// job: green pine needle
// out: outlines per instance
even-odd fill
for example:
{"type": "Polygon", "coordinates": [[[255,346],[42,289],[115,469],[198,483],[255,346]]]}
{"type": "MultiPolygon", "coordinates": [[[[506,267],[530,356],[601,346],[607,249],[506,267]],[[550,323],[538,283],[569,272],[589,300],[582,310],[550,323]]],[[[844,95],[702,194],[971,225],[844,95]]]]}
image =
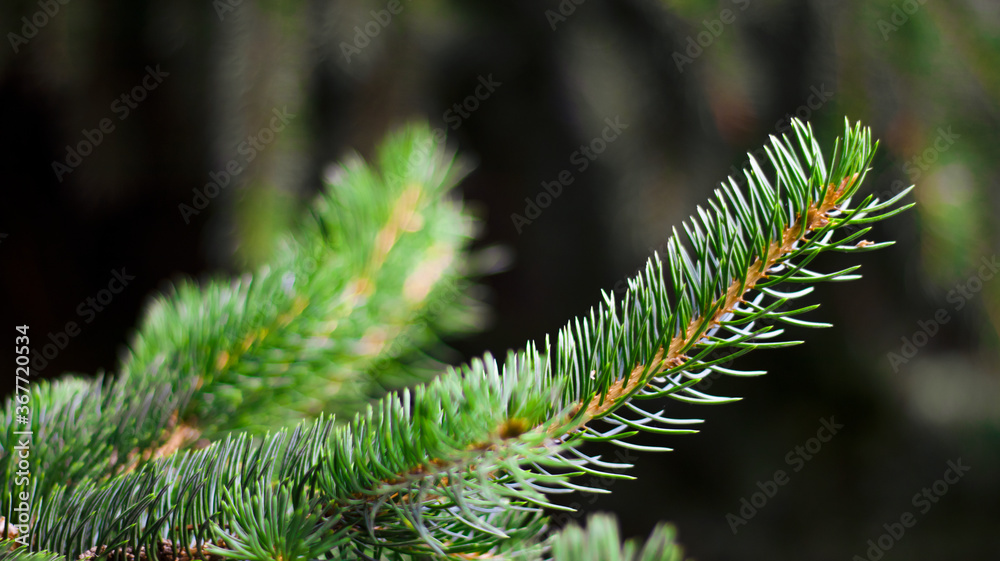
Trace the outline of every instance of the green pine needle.
{"type": "MultiPolygon", "coordinates": [[[[820,252],[862,252],[890,245],[864,240],[871,224],[911,207],[896,205],[907,192],[882,202],[870,196],[852,204],[876,150],[868,129],[848,123],[829,156],[824,158],[809,126],[795,120],[793,138],[772,138],[766,163],[752,159],[744,190],[732,179],[671,238],[666,255],[652,257],[619,302],[609,293],[586,316],[572,320],[554,336],[497,360],[489,355],[445,372],[431,382],[389,394],[369,404],[347,424],[325,417],[257,438],[235,433],[201,450],[176,453],[163,460],[143,462],[108,479],[86,471],[75,481],[52,481],[33,495],[33,546],[74,557],[97,546],[188,549],[204,545],[215,557],[305,559],[323,552],[342,559],[538,559],[547,554],[560,561],[681,559],[671,531],[660,527],[642,550],[632,543],[622,546],[609,519],[595,518],[586,532],[571,527],[551,537],[543,508],[563,509],[549,500],[552,494],[588,490],[571,480],[582,473],[620,478],[626,466],[589,456],[581,448],[588,441],[608,441],[633,450],[668,450],[635,443],[632,437],[643,431],[666,435],[688,433],[702,420],[669,418],[664,397],[692,403],[723,403],[737,399],[707,394],[698,385],[710,375],[753,376],[763,373],[721,366],[750,350],[791,346],[780,326],[827,327],[801,317],[816,305],[794,305],[819,282],[852,280],[857,266],[828,274],[809,268],[820,252]]],[[[412,209],[434,207],[449,182],[442,167],[429,166],[421,181],[441,188],[412,196],[406,181],[383,200],[354,188],[375,176],[369,168],[354,168],[340,199],[320,202],[320,215],[341,204],[330,219],[317,221],[277,270],[296,271],[321,238],[347,252],[332,259],[363,276],[342,279],[332,292],[348,296],[302,320],[301,293],[283,294],[285,284],[268,273],[207,290],[182,289],[174,299],[151,312],[126,366],[120,396],[150,385],[163,372],[188,372],[174,382],[191,394],[181,400],[203,415],[223,414],[224,420],[254,413],[271,392],[291,401],[300,382],[324,396],[323,382],[298,372],[294,363],[281,370],[283,352],[318,370],[331,355],[301,342],[302,334],[320,334],[326,314],[348,322],[351,297],[374,297],[366,283],[399,280],[399,270],[388,271],[382,236],[350,252],[347,241],[390,223],[405,231],[412,209]],[[201,306],[224,337],[187,337],[182,330],[201,306]],[[220,308],[239,296],[262,306],[220,308]],[[153,353],[162,339],[177,355],[153,353]]],[[[413,129],[381,156],[382,178],[409,173],[405,163],[430,138],[427,129],[413,129]]],[[[164,410],[185,405],[152,400],[144,412],[162,425],[164,410]]],[[[424,218],[455,224],[454,207],[446,206],[424,218]]],[[[8,489],[12,488],[8,434],[1,463],[8,489]]],[[[391,314],[389,307],[375,307],[371,314],[391,314]]],[[[85,410],[62,405],[60,412],[85,410]]]]}

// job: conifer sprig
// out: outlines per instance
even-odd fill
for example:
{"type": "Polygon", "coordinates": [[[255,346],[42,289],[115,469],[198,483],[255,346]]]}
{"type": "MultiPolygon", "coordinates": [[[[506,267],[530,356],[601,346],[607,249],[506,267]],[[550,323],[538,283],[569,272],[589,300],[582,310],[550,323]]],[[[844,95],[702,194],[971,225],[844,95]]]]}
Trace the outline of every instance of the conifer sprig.
{"type": "MultiPolygon", "coordinates": [[[[907,209],[897,205],[905,192],[884,203],[870,196],[853,207],[851,201],[863,181],[875,149],[867,129],[847,124],[828,159],[824,158],[810,128],[796,120],[792,139],[772,137],[766,164],[752,159],[743,190],[731,178],[698,216],[682,226],[687,242],[675,231],[664,262],[656,254],[630,285],[620,304],[609,294],[585,317],[571,321],[539,350],[533,342],[499,362],[489,355],[445,372],[432,382],[385,396],[344,426],[327,418],[258,439],[235,435],[202,450],[183,452],[104,481],[55,488],[39,502],[34,546],[74,556],[96,546],[155,551],[166,543],[190,556],[200,551],[259,559],[313,554],[320,547],[343,559],[479,558],[536,559],[549,553],[559,560],[587,559],[587,539],[616,559],[634,559],[635,549],[607,550],[611,535],[602,521],[586,534],[568,529],[549,541],[543,507],[560,508],[546,498],[553,493],[589,490],[571,481],[574,474],[624,475],[607,471],[630,467],[587,455],[579,446],[595,439],[638,450],[663,450],[630,441],[640,430],[662,434],[693,432],[687,425],[701,420],[670,418],[662,401],[650,409],[639,406],[645,400],[666,397],[699,404],[732,401],[699,391],[698,384],[713,372],[731,376],[762,375],[721,366],[752,349],[782,347],[798,342],[776,340],[783,332],[774,322],[810,327],[826,326],[798,317],[817,306],[787,306],[810,293],[814,282],[851,280],[857,267],[825,274],[808,268],[815,257],[826,251],[859,252],[890,245],[863,240],[872,223],[907,209]],[[285,526],[305,537],[302,546],[275,540],[285,526]],[[279,499],[288,499],[287,509],[269,515],[263,507],[279,499]],[[792,293],[775,289],[781,283],[805,284],[792,293]]],[[[640,560],[673,559],[679,554],[662,535],[640,555],[640,560]]]]}
{"type": "Polygon", "coordinates": [[[31,489],[10,486],[15,479],[16,456],[8,453],[21,437],[15,438],[14,402],[8,399],[0,416],[9,432],[0,444],[0,476],[6,492],[45,496],[56,482],[66,486],[134,470],[146,462],[241,428],[261,433],[327,412],[349,415],[390,389],[424,380],[417,369],[396,359],[429,348],[440,334],[470,328],[477,305],[465,293],[465,247],[472,233],[472,221],[447,193],[463,175],[460,164],[424,128],[416,127],[391,139],[379,149],[377,170],[354,155],[332,172],[327,190],[320,195],[298,228],[278,241],[273,262],[254,274],[234,279],[212,279],[200,285],[184,280],[150,304],[116,375],[89,381],[78,378],[32,384],[31,427],[35,446],[30,457],[31,489]]]}

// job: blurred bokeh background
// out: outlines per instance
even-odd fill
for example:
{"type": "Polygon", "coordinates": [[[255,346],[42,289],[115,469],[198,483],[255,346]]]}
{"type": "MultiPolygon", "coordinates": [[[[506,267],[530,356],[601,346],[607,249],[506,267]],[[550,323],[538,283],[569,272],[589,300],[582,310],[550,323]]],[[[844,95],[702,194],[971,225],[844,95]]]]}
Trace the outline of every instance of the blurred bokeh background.
{"type": "MultiPolygon", "coordinates": [[[[861,559],[907,510],[917,519],[900,539],[882,537],[886,559],[1000,559],[1000,365],[998,359],[1000,194],[1000,6],[995,0],[848,0],[392,1],[156,0],[5,0],[0,6],[0,186],[0,325],[30,324],[34,336],[63,342],[41,375],[111,370],[149,295],[182,276],[237,273],[265,260],[275,233],[287,228],[322,182],[325,167],[352,149],[368,155],[383,134],[414,118],[448,130],[448,143],[477,166],[458,189],[484,223],[477,247],[501,246],[514,258],[508,271],[480,279],[494,312],[486,330],[451,342],[464,357],[505,350],[551,333],[629,277],[725,176],[740,168],[769,135],[787,131],[791,115],[809,120],[829,145],[847,117],[869,124],[882,143],[865,189],[885,196],[915,182],[916,209],[876,227],[871,239],[897,239],[894,248],[861,256],[863,280],[819,287],[811,320],[835,323],[830,330],[789,332],[805,345],[746,356],[740,366],[769,370],[764,378],[717,381],[711,390],[746,399],[720,408],[666,404],[675,417],[706,418],[701,435],[670,438],[671,454],[633,454],[638,480],[608,483],[611,495],[565,497],[585,510],[614,510],[627,536],[644,536],[661,518],[675,522],[690,555],[700,560],[861,559]],[[733,515],[781,469],[790,478],[733,532],[733,515]],[[193,191],[224,175],[227,185],[198,210],[193,191]],[[810,440],[831,416],[844,427],[818,450],[810,440]],[[970,470],[954,484],[933,486],[959,458],[970,470]],[[565,171],[572,180],[553,201],[539,195],[565,171]],[[117,295],[106,290],[121,268],[133,280],[117,295]],[[812,447],[809,461],[795,461],[796,447],[812,447]],[[68,320],[81,324],[79,333],[65,333],[68,320]],[[529,203],[548,205],[537,216],[529,203]]],[[[856,260],[828,255],[829,271],[856,260]]]]}

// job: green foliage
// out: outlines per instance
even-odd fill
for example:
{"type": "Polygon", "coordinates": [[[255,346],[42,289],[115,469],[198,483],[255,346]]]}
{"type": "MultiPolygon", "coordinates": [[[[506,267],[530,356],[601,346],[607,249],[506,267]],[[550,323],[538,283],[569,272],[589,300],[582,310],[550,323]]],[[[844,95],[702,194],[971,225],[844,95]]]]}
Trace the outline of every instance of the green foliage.
{"type": "MultiPolygon", "coordinates": [[[[301,229],[280,240],[276,260],[255,273],[233,280],[214,279],[200,285],[185,281],[151,303],[118,373],[111,379],[100,376],[91,383],[78,379],[32,384],[31,425],[35,444],[31,454],[32,495],[47,496],[55,483],[70,485],[135,469],[150,459],[239,428],[258,432],[291,425],[324,411],[349,415],[389,389],[426,380],[429,360],[412,360],[416,350],[432,346],[437,333],[468,329],[476,306],[463,292],[466,284],[460,252],[470,237],[471,221],[445,193],[461,176],[453,158],[432,142],[426,127],[398,135],[381,148],[378,174],[356,157],[347,161],[304,219],[301,229]]],[[[15,442],[13,407],[4,408],[8,443],[15,442]]],[[[0,459],[5,483],[13,480],[12,456],[0,459]]]]}
{"type": "MultiPolygon", "coordinates": [[[[762,375],[721,366],[750,350],[791,345],[776,325],[825,327],[798,317],[817,306],[793,306],[816,282],[850,280],[857,266],[826,274],[807,268],[821,252],[865,252],[890,244],[864,241],[870,223],[900,213],[899,195],[884,203],[870,196],[851,206],[876,149],[866,128],[849,126],[825,159],[810,128],[796,121],[793,138],[772,139],[766,164],[751,160],[744,190],[731,178],[683,229],[687,242],[675,230],[664,262],[655,254],[618,303],[609,293],[587,316],[570,321],[551,342],[532,343],[499,361],[488,355],[415,386],[416,375],[403,376],[409,387],[384,395],[374,388],[385,381],[371,372],[379,353],[361,344],[379,329],[382,350],[391,339],[413,348],[427,344],[430,327],[417,319],[443,285],[458,282],[461,247],[469,232],[459,207],[444,196],[456,179],[451,162],[434,144],[426,128],[412,128],[388,141],[380,152],[377,170],[358,161],[347,165],[314,207],[309,222],[281,245],[275,263],[234,283],[183,284],[151,307],[114,382],[34,384],[32,425],[46,444],[32,461],[32,547],[66,554],[173,551],[215,559],[313,559],[326,552],[338,559],[447,559],[679,560],[671,529],[659,527],[645,547],[621,543],[608,518],[593,518],[586,531],[573,527],[553,533],[544,509],[561,509],[546,498],[554,492],[592,491],[571,480],[581,474],[621,477],[628,465],[610,463],[579,450],[588,441],[608,441],[634,450],[668,450],[631,441],[641,430],[665,435],[695,432],[686,426],[701,420],[670,418],[662,402],[640,408],[642,401],[666,397],[693,403],[720,403],[734,400],[698,391],[698,383],[713,373],[737,376],[762,375]],[[289,427],[289,423],[325,411],[352,411],[344,402],[365,407],[347,423],[325,416],[289,427]],[[210,445],[184,450],[195,438],[225,434],[210,445]],[[776,290],[783,283],[806,285],[792,292],[776,290]]],[[[13,433],[8,433],[0,460],[6,490],[21,491],[13,482],[13,433]]],[[[13,426],[11,401],[2,415],[13,426]]]]}
{"type": "Polygon", "coordinates": [[[18,545],[16,541],[0,539],[0,559],[7,561],[66,561],[65,557],[54,553],[43,551],[29,552],[22,549],[12,551],[10,550],[18,545]]]}
{"type": "Polygon", "coordinates": [[[347,542],[347,528],[333,529],[340,521],[340,516],[336,514],[324,517],[325,508],[321,497],[309,498],[309,489],[302,485],[293,491],[282,485],[272,486],[258,481],[252,488],[223,488],[223,516],[220,523],[211,522],[215,534],[223,537],[226,547],[208,546],[207,551],[225,558],[267,561],[272,559],[303,560],[318,558],[327,552],[347,542]]]}
{"type": "Polygon", "coordinates": [[[644,545],[631,541],[621,545],[617,525],[613,517],[597,514],[589,517],[586,530],[572,524],[564,529],[553,542],[552,553],[552,561],[684,561],[682,551],[674,542],[675,532],[671,526],[663,524],[658,525],[644,545]]]}

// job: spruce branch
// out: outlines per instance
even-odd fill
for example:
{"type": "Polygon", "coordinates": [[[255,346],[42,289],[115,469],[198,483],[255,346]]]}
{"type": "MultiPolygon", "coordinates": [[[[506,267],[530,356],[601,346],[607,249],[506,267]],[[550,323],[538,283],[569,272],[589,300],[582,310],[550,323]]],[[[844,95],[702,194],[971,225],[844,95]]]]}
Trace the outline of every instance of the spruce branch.
{"type": "MultiPolygon", "coordinates": [[[[199,419],[200,430],[218,433],[241,428],[265,429],[286,426],[324,411],[349,415],[383,393],[384,382],[372,368],[384,347],[405,337],[411,349],[428,342],[430,331],[412,332],[422,311],[445,289],[461,283],[459,254],[472,233],[469,220],[446,194],[461,175],[452,157],[433,142],[429,131],[420,127],[393,138],[380,148],[376,169],[353,157],[331,173],[330,189],[318,198],[301,230],[281,241],[276,260],[263,270],[233,282],[214,282],[204,287],[182,282],[172,296],[156,301],[137,334],[121,370],[126,373],[168,369],[195,375],[198,390],[184,417],[199,419]]],[[[461,302],[451,302],[453,314],[461,302]]]]}
{"type": "Polygon", "coordinates": [[[35,498],[46,497],[58,481],[64,488],[128,472],[194,444],[203,444],[233,429],[271,430],[324,412],[349,414],[391,389],[427,379],[417,368],[403,362],[410,354],[433,347],[441,334],[469,328],[476,309],[467,294],[465,247],[471,236],[473,222],[447,193],[463,173],[453,156],[434,140],[428,128],[416,126],[394,136],[378,149],[378,169],[353,156],[331,174],[327,190],[320,195],[298,229],[279,241],[274,261],[256,273],[233,280],[213,279],[199,285],[185,280],[150,304],[116,375],[89,381],[77,378],[31,384],[32,443],[30,488],[16,484],[17,455],[10,453],[22,437],[13,435],[15,403],[7,399],[0,414],[9,430],[0,443],[0,475],[4,484],[1,505],[8,506],[6,498],[27,491],[35,498]]]}
{"type": "MultiPolygon", "coordinates": [[[[208,447],[149,462],[109,480],[57,487],[40,503],[35,547],[75,555],[99,545],[113,551],[126,545],[155,552],[166,543],[190,555],[263,556],[295,545],[273,541],[281,524],[266,519],[263,506],[279,497],[291,503],[278,519],[314,544],[343,559],[477,558],[536,559],[551,545],[542,508],[563,508],[548,501],[550,494],[591,490],[571,481],[577,475],[624,476],[610,471],[631,467],[588,455],[579,449],[587,441],[607,441],[636,450],[667,450],[630,441],[640,431],[669,434],[694,432],[686,426],[702,420],[670,418],[665,404],[642,408],[642,401],[666,397],[692,403],[721,403],[737,399],[710,395],[697,388],[708,375],[754,376],[762,374],[723,367],[731,359],[755,349],[784,347],[799,342],[776,340],[783,332],[774,322],[807,327],[827,326],[798,317],[817,306],[787,306],[810,293],[814,282],[853,280],[857,266],[826,274],[808,268],[820,252],[865,252],[892,244],[863,240],[871,224],[910,207],[896,205],[909,190],[883,202],[870,196],[851,206],[876,149],[866,128],[848,124],[826,160],[809,126],[794,121],[794,137],[772,138],[765,165],[752,159],[743,190],[731,179],[696,217],[682,226],[687,244],[675,229],[664,262],[656,254],[630,285],[620,304],[609,293],[587,316],[573,320],[540,347],[532,342],[499,362],[489,355],[448,371],[431,382],[384,396],[344,425],[325,418],[259,438],[233,435],[208,447]],[[794,293],[775,289],[784,282],[807,285],[794,293]]],[[[558,559],[587,559],[582,535],[569,529],[560,534],[552,551],[558,559]]],[[[638,559],[671,559],[677,554],[662,530],[638,559]]],[[[606,552],[614,536],[599,519],[593,540],[606,552]]],[[[626,545],[613,558],[633,559],[635,550],[626,545]]],[[[378,242],[367,249],[379,256],[378,242]]]]}

